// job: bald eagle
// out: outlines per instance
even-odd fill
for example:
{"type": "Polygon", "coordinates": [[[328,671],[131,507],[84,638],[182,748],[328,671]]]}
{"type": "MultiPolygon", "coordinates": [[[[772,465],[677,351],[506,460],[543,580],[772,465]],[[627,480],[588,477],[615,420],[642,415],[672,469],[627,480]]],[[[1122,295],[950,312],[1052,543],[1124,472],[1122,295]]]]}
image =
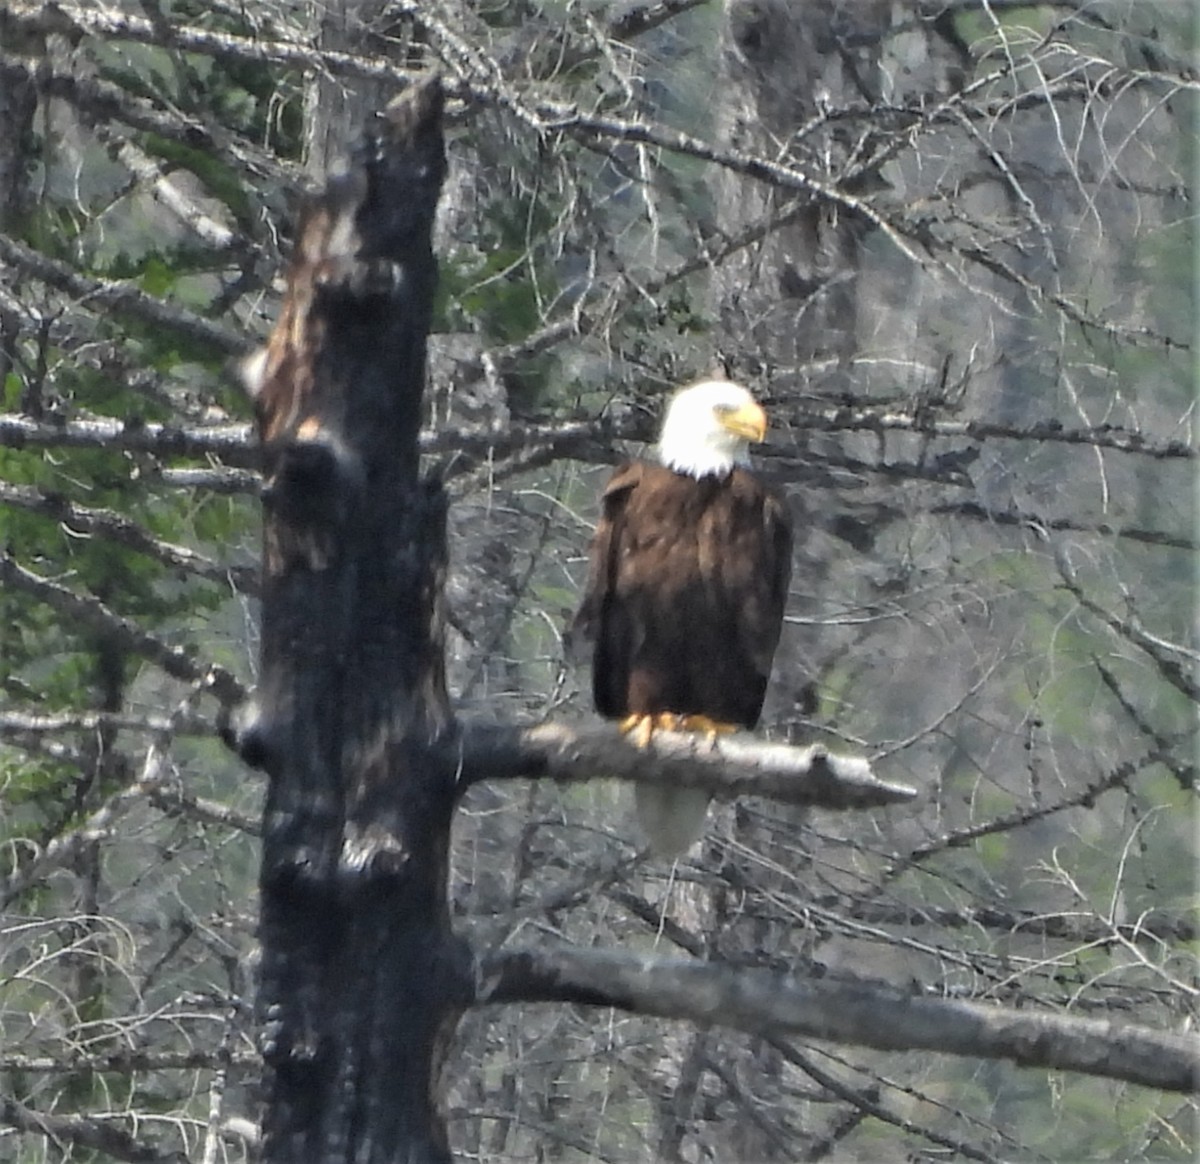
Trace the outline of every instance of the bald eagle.
{"type": "MultiPolygon", "coordinates": [[[[792,526],[785,504],[761,484],[749,470],[749,445],[765,439],[767,414],[745,388],[727,381],[703,381],[680,390],[669,402],[654,462],[632,461],[618,466],[602,493],[602,510],[590,549],[589,577],[572,632],[591,642],[594,708],[645,747],[655,730],[682,730],[714,736],[757,725],[782,624],[791,569],[792,526]]],[[[654,852],[667,858],[682,854],[702,834],[709,798],[702,790],[636,786],[639,823],[654,852]]]]}

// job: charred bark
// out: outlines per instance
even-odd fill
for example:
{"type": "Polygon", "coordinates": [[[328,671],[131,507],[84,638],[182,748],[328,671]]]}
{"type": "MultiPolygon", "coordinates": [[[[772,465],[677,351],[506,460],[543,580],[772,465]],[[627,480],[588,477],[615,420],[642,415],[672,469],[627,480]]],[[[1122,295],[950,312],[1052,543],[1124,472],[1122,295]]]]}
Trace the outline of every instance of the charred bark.
{"type": "Polygon", "coordinates": [[[265,1073],[264,1161],[449,1161],[437,1082],[446,1043],[470,994],[469,958],[450,928],[445,891],[454,778],[432,759],[431,748],[453,727],[442,670],[446,500],[439,483],[419,477],[417,440],[436,267],[429,239],[444,169],[440,86],[432,80],[397,99],[359,146],[346,173],[332,178],[304,213],[282,315],[265,351],[247,361],[246,378],[256,396],[264,469],[264,540],[261,679],[253,710],[234,733],[242,754],[269,774],[260,883],[262,956],[260,1002],[265,1073]]]}

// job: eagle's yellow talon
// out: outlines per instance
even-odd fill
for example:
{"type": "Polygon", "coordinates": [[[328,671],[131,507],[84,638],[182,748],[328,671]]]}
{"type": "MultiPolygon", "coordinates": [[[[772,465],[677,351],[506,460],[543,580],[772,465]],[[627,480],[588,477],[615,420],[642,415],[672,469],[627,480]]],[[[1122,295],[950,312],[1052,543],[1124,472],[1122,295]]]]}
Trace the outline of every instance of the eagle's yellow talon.
{"type": "Polygon", "coordinates": [[[709,742],[714,742],[719,736],[732,734],[738,731],[738,725],[715,720],[705,715],[686,715],[679,717],[679,730],[704,734],[709,742]]]}
{"type": "Polygon", "coordinates": [[[647,714],[634,714],[626,717],[618,724],[621,734],[629,736],[634,746],[643,749],[649,747],[655,728],[655,716],[647,714]]]}
{"type": "Polygon", "coordinates": [[[691,733],[704,735],[709,743],[715,742],[719,736],[735,733],[739,730],[738,725],[715,720],[705,715],[694,715],[671,712],[652,713],[628,715],[618,723],[619,732],[629,737],[634,746],[645,750],[650,744],[655,732],[691,733]]]}

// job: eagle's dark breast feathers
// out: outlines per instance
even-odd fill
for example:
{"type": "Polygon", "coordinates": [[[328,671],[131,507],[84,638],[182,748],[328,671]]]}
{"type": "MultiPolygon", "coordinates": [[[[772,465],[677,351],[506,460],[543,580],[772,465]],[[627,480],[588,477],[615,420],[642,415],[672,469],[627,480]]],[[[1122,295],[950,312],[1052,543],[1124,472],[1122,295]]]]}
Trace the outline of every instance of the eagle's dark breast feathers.
{"type": "Polygon", "coordinates": [[[791,524],[785,505],[744,469],[698,479],[658,465],[632,461],[618,468],[604,491],[602,513],[592,545],[589,579],[575,628],[593,642],[593,691],[597,711],[609,718],[664,711],[698,715],[752,729],[758,721],[781,628],[791,567],[791,524]]]}

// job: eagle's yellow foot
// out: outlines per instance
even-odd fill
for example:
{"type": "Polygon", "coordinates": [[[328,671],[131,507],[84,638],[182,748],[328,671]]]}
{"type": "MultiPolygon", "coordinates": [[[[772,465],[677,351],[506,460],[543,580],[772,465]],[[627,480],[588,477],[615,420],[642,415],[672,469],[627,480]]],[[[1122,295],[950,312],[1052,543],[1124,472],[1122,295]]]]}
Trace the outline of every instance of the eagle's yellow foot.
{"type": "Polygon", "coordinates": [[[719,736],[736,733],[739,729],[738,725],[715,720],[705,715],[684,715],[676,717],[678,724],[675,730],[704,734],[710,742],[714,742],[719,736]]]}
{"type": "Polygon", "coordinates": [[[632,714],[619,722],[620,733],[631,737],[631,741],[636,747],[644,749],[649,746],[655,731],[661,731],[703,734],[712,743],[720,736],[734,733],[739,730],[738,725],[715,720],[705,715],[668,712],[649,714],[632,714]]]}
{"type": "Polygon", "coordinates": [[[655,731],[671,731],[684,730],[680,726],[683,719],[688,718],[669,712],[633,714],[626,717],[618,724],[619,731],[624,735],[630,736],[634,746],[643,749],[648,747],[655,731]]]}

